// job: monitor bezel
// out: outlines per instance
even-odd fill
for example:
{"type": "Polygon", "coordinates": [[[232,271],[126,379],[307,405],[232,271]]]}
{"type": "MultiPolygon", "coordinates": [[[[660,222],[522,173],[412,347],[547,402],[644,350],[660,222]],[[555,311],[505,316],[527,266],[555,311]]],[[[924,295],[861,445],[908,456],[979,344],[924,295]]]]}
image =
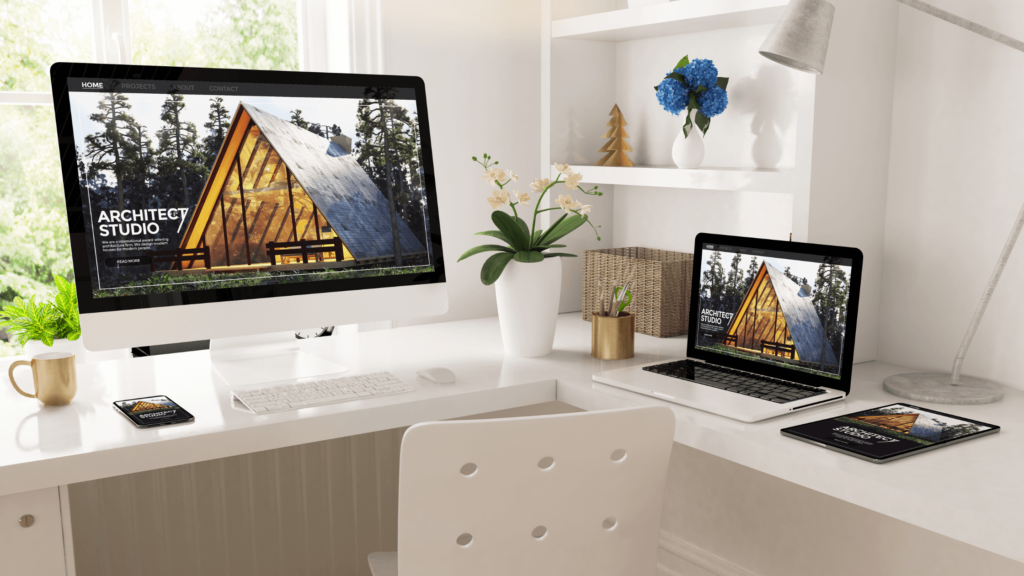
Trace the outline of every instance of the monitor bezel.
{"type": "Polygon", "coordinates": [[[688,357],[739,370],[813,386],[827,387],[849,394],[851,383],[861,282],[863,271],[863,253],[856,248],[701,233],[696,236],[694,248],[694,263],[692,271],[687,350],[688,357]],[[696,346],[700,304],[700,276],[705,244],[736,246],[758,250],[782,251],[817,256],[829,256],[850,259],[853,263],[851,267],[850,294],[847,307],[847,331],[842,354],[839,379],[768,365],[760,362],[700,350],[696,346]]]}
{"type": "Polygon", "coordinates": [[[422,78],[409,76],[250,70],[58,62],[51,66],[50,72],[72,256],[80,313],[85,314],[296,296],[446,283],[441,233],[425,86],[422,78]],[[335,86],[409,88],[414,89],[421,137],[421,154],[429,224],[428,235],[433,257],[433,272],[334,280],[319,280],[290,284],[273,284],[241,288],[220,288],[126,296],[94,297],[88,259],[82,194],[78,177],[68,84],[68,78],[93,78],[99,80],[163,80],[170,81],[335,86]]]}

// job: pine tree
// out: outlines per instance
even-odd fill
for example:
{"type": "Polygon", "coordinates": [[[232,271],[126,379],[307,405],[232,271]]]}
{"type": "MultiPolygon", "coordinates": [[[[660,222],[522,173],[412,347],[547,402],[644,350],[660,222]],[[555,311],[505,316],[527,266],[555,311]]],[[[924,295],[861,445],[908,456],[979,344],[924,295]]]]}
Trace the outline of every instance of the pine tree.
{"type": "Polygon", "coordinates": [[[208,113],[209,122],[204,123],[204,127],[209,131],[208,135],[203,138],[205,153],[210,163],[208,167],[212,168],[212,164],[218,155],[229,126],[230,118],[229,112],[223,105],[223,98],[219,97],[214,97],[211,101],[209,115],[208,113]]]}
{"type": "Polygon", "coordinates": [[[750,264],[747,269],[746,285],[744,292],[749,289],[757,275],[759,271],[760,267],[757,261],[757,258],[752,256],[751,259],[750,264]]]}
{"type": "Polygon", "coordinates": [[[359,103],[357,131],[359,155],[358,162],[366,170],[380,190],[385,193],[390,207],[394,254],[396,266],[403,266],[398,223],[399,214],[398,203],[404,181],[402,155],[409,145],[410,134],[407,130],[409,121],[407,110],[395,105],[392,90],[380,88],[367,88],[364,97],[359,103]]]}
{"type": "Polygon", "coordinates": [[[102,132],[86,136],[86,155],[92,162],[91,171],[113,171],[117,184],[119,209],[124,209],[124,186],[123,179],[128,166],[129,159],[131,125],[135,122],[128,112],[131,106],[126,95],[117,93],[108,93],[99,101],[98,108],[100,112],[90,115],[90,120],[105,127],[102,132]]]}
{"type": "Polygon", "coordinates": [[[296,109],[291,111],[290,123],[300,128],[308,130],[309,128],[309,122],[303,118],[301,109],[296,109]]]}
{"type": "Polygon", "coordinates": [[[631,167],[635,165],[626,153],[634,149],[624,140],[630,137],[624,128],[627,124],[616,103],[610,113],[611,120],[606,124],[609,128],[601,138],[611,138],[599,151],[607,154],[599,160],[596,165],[601,166],[614,166],[631,167]]]}
{"type": "Polygon", "coordinates": [[[195,124],[181,119],[181,113],[185,107],[184,97],[179,94],[171,94],[165,101],[161,109],[161,119],[165,126],[156,132],[159,140],[159,152],[165,173],[175,172],[181,183],[183,206],[192,206],[189,190],[189,173],[196,173],[199,178],[205,179],[204,159],[199,147],[197,130],[195,124]]]}

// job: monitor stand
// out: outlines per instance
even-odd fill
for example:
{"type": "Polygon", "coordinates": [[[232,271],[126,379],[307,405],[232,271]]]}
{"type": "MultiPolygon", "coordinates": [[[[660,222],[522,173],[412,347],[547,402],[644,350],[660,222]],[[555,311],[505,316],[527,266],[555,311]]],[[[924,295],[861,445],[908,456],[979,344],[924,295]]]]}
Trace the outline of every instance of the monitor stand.
{"type": "Polygon", "coordinates": [[[217,339],[210,341],[210,354],[213,367],[230,386],[249,386],[343,373],[349,368],[312,355],[302,351],[293,331],[276,333],[217,339]]]}

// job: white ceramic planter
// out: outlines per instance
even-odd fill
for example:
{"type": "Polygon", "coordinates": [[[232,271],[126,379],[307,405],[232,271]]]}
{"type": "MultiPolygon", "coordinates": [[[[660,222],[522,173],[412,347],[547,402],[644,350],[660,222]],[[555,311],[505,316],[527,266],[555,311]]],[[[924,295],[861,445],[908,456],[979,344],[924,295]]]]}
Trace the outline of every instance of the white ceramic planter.
{"type": "Polygon", "coordinates": [[[561,258],[547,258],[538,263],[522,263],[511,260],[495,284],[501,333],[506,354],[519,357],[534,357],[548,355],[552,350],[560,297],[561,277],[561,258]]]}
{"type": "MultiPolygon", "coordinates": [[[[705,153],[705,149],[702,132],[694,124],[690,132],[689,137],[685,137],[682,126],[680,128],[672,148],[672,155],[673,161],[680,169],[691,169],[699,167],[704,159],[705,153]]],[[[692,112],[695,116],[696,111],[692,112]]]]}

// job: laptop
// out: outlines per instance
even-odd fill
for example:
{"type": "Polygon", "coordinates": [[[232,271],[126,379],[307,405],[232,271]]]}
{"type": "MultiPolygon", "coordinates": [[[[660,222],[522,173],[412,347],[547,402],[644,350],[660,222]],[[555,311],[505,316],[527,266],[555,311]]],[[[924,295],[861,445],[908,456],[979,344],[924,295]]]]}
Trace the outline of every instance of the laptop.
{"type": "Polygon", "coordinates": [[[709,234],[698,234],[695,243],[686,358],[601,372],[593,376],[594,381],[746,422],[755,422],[839,401],[849,395],[863,257],[860,249],[709,234]]]}

